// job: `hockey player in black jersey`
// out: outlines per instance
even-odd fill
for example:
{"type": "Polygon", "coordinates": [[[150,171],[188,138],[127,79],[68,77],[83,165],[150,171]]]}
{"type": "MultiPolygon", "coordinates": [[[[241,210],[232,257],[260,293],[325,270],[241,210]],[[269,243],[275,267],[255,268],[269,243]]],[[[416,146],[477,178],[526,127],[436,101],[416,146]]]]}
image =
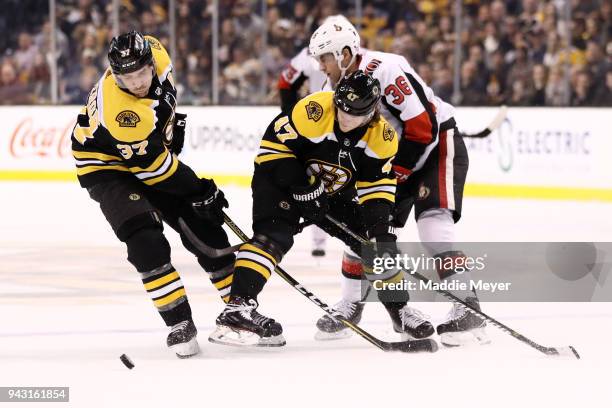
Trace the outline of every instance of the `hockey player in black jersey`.
{"type": "MultiPolygon", "coordinates": [[[[394,130],[377,112],[381,91],[378,81],[358,70],[342,81],[335,92],[317,92],[299,101],[289,115],[281,114],[274,119],[265,132],[255,162],[255,169],[252,183],[253,205],[253,237],[241,247],[236,257],[234,277],[229,302],[217,319],[217,328],[209,337],[210,341],[238,345],[279,346],[285,344],[281,324],[258,313],[257,297],[276,266],[293,245],[293,237],[298,231],[300,218],[311,220],[325,231],[343,240],[348,240],[325,218],[326,212],[345,222],[352,229],[378,242],[394,242],[395,238],[390,225],[390,217],[395,197],[396,180],[392,170],[392,160],[397,152],[398,138],[394,130]]],[[[398,272],[384,278],[394,283],[402,278],[398,272]]],[[[355,251],[360,252],[359,245],[352,245],[355,251]]],[[[388,304],[396,313],[396,304],[388,304]]]]}
{"type": "MultiPolygon", "coordinates": [[[[455,245],[455,223],[461,219],[464,187],[469,166],[468,153],[462,136],[457,130],[453,107],[436,96],[403,56],[361,49],[358,30],[348,21],[337,20],[323,25],[313,33],[309,45],[310,55],[318,59],[321,69],[327,76],[331,86],[344,76],[361,69],[380,81],[384,94],[381,101],[381,113],[395,129],[400,138],[398,152],[392,166],[397,178],[396,207],[394,213],[394,226],[403,228],[413,206],[420,240],[430,256],[443,260],[466,257],[455,245]]],[[[458,346],[470,343],[486,344],[490,341],[486,333],[484,320],[458,304],[454,304],[446,320],[435,328],[445,346],[458,346]]],[[[354,322],[359,321],[364,304],[360,302],[360,260],[347,250],[342,271],[342,300],[334,307],[346,317],[354,322]]],[[[340,321],[325,314],[317,323],[321,335],[331,334],[327,338],[338,338],[341,333],[351,334],[340,321]]],[[[402,316],[406,324],[432,327],[426,316],[417,310],[406,307],[402,316]]],[[[476,292],[471,289],[453,292],[477,311],[480,307],[476,292]]],[[[470,274],[440,269],[438,275],[440,279],[460,279],[469,287],[470,274]]]]}
{"type": "Polygon", "coordinates": [[[229,204],[212,180],[198,178],[192,169],[177,159],[183,145],[186,116],[175,112],[176,96],[171,61],[165,49],[157,39],[132,31],[112,39],[108,55],[110,66],[90,92],[86,104],[79,114],[72,135],[72,152],[76,163],[78,180],[96,202],[119,240],[126,244],[128,260],[138,271],[145,288],[166,325],[171,327],[166,344],[180,357],[188,357],[198,352],[197,333],[184,286],[170,259],[170,246],[163,234],[163,222],[179,232],[185,247],[195,255],[224,300],[229,300],[229,290],[233,277],[234,255],[211,259],[198,251],[183,235],[178,222],[181,217],[200,239],[212,247],[224,248],[230,245],[222,226],[222,208],[229,204]]]}

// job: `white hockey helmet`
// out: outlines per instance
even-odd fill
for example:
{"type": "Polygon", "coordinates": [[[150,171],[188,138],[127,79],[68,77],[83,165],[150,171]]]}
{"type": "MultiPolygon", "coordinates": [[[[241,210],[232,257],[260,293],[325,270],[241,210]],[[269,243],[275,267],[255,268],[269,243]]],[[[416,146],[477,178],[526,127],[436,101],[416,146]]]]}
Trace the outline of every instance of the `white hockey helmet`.
{"type": "Polygon", "coordinates": [[[343,16],[338,15],[328,17],[325,21],[313,34],[310,39],[309,46],[309,51],[311,56],[317,59],[324,54],[331,53],[337,61],[340,68],[344,73],[347,67],[342,68],[341,63],[343,58],[342,51],[347,46],[351,51],[352,55],[352,59],[349,66],[354,62],[360,49],[360,37],[355,27],[343,16]]]}
{"type": "Polygon", "coordinates": [[[334,22],[338,21],[350,24],[349,20],[343,15],[342,14],[339,14],[335,15],[331,15],[325,18],[322,24],[322,25],[330,22],[334,22]]]}

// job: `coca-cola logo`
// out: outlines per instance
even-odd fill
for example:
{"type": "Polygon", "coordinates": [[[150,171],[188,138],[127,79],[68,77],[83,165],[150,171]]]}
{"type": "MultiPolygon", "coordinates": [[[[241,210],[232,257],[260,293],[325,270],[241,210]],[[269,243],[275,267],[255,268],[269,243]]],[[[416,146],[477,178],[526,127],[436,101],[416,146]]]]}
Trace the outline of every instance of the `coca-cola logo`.
{"type": "Polygon", "coordinates": [[[71,120],[63,126],[55,126],[48,124],[36,122],[33,117],[26,117],[17,123],[10,135],[9,144],[9,151],[11,156],[15,158],[35,157],[48,158],[62,158],[70,155],[71,150],[70,141],[71,134],[75,121],[71,120]]]}

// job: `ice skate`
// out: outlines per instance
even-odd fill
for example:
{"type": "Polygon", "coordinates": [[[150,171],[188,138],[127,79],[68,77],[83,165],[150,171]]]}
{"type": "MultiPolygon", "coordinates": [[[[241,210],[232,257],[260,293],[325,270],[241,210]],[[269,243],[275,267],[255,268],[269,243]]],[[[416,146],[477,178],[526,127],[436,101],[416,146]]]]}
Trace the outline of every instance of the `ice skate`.
{"type": "MultiPolygon", "coordinates": [[[[347,338],[351,336],[352,330],[348,328],[340,321],[328,315],[325,315],[317,321],[316,325],[319,330],[315,335],[315,340],[333,340],[347,338]]],[[[352,323],[357,324],[360,322],[362,316],[362,312],[365,305],[363,302],[351,302],[344,300],[342,300],[332,307],[345,318],[352,323]]]]}
{"type": "Polygon", "coordinates": [[[227,345],[244,346],[275,347],[283,346],[287,343],[282,335],[282,326],[275,320],[262,315],[256,311],[258,304],[255,299],[248,299],[238,296],[232,296],[224,311],[216,319],[217,326],[215,330],[209,337],[210,342],[227,345]]]}
{"type": "MultiPolygon", "coordinates": [[[[440,336],[442,344],[448,347],[453,347],[471,344],[489,344],[490,340],[485,331],[486,321],[472,312],[467,308],[459,304],[454,304],[447,317],[447,321],[437,326],[436,330],[440,336]]],[[[473,297],[468,297],[465,302],[480,312],[479,301],[473,297]]]]}
{"type": "Polygon", "coordinates": [[[185,320],[173,326],[167,338],[167,346],[180,358],[187,358],[199,353],[200,349],[197,340],[197,330],[192,320],[185,320]]]}
{"type": "Polygon", "coordinates": [[[422,339],[430,336],[434,333],[434,329],[431,323],[427,319],[429,318],[418,310],[401,303],[383,303],[392,320],[394,331],[401,334],[402,340],[417,339],[422,339]]]}

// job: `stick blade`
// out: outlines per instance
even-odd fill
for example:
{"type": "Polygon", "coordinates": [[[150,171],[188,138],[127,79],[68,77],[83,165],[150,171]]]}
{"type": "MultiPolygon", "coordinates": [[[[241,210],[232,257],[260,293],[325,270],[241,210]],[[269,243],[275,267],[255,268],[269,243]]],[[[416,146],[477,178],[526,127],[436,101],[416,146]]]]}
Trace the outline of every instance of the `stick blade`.
{"type": "Polygon", "coordinates": [[[417,340],[410,340],[399,342],[390,342],[382,344],[385,351],[398,351],[408,353],[413,353],[426,352],[433,353],[438,350],[438,346],[437,342],[433,339],[421,339],[417,340]]]}
{"type": "Polygon", "coordinates": [[[572,346],[567,346],[569,347],[548,348],[546,352],[547,355],[563,357],[570,357],[578,359],[580,359],[580,356],[576,349],[572,346]]]}
{"type": "Polygon", "coordinates": [[[502,105],[499,110],[497,114],[490,124],[486,127],[491,131],[493,131],[497,129],[506,118],[507,114],[507,106],[503,105],[502,105]]]}

